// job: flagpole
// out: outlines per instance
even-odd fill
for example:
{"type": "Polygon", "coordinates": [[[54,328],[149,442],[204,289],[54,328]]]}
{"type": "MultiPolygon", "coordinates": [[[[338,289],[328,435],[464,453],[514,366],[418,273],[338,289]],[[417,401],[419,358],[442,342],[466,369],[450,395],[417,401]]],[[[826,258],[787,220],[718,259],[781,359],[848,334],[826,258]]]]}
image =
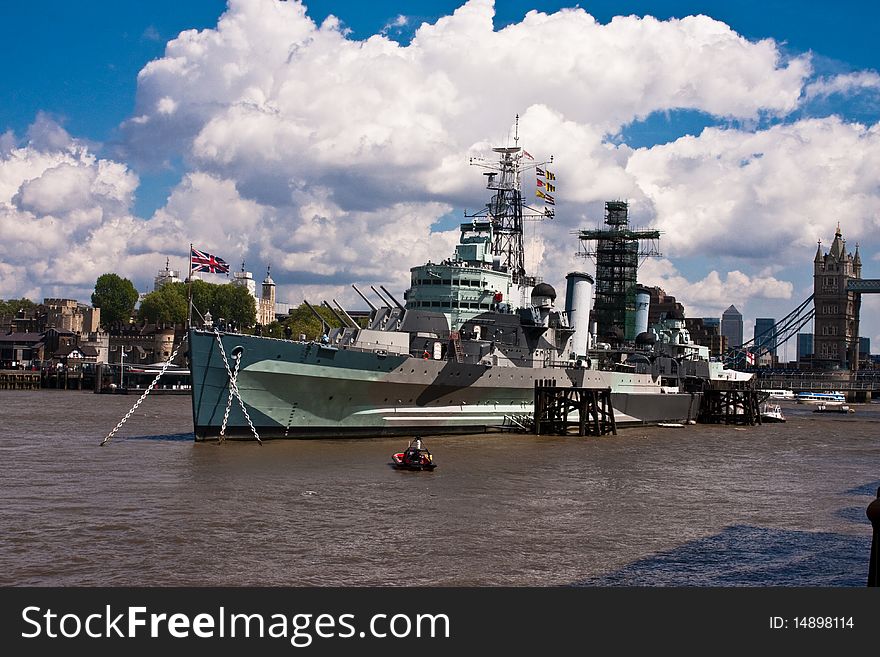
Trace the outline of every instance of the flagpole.
{"type": "Polygon", "coordinates": [[[188,304],[187,327],[188,331],[192,326],[192,272],[192,242],[190,246],[189,267],[190,271],[188,277],[188,304]]]}

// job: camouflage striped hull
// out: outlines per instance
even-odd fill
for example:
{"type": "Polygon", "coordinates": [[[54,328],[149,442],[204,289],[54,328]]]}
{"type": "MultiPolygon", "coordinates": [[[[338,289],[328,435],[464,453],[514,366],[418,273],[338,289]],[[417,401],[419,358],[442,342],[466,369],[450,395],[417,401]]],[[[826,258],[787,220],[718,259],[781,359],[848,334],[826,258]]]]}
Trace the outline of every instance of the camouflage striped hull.
{"type": "Polygon", "coordinates": [[[650,376],[580,369],[499,367],[415,358],[405,355],[335,348],[312,342],[300,342],[245,335],[190,331],[190,351],[194,429],[197,440],[212,439],[224,435],[228,437],[253,438],[252,425],[261,438],[364,437],[423,434],[476,433],[503,426],[510,417],[532,416],[535,380],[555,379],[558,385],[610,387],[617,424],[683,421],[696,417],[700,395],[663,393],[650,376]],[[230,373],[235,370],[237,353],[240,357],[236,381],[247,415],[236,397],[230,394],[230,373]]]}

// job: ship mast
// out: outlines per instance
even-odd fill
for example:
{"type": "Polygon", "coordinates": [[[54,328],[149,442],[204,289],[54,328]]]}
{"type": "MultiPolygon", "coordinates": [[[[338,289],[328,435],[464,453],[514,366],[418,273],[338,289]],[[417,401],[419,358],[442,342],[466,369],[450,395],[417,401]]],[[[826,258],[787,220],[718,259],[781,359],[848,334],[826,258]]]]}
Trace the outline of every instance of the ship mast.
{"type": "Polygon", "coordinates": [[[529,220],[541,220],[554,217],[553,208],[548,206],[539,211],[526,205],[523,200],[521,181],[522,171],[541,167],[546,164],[535,162],[518,144],[518,113],[515,121],[514,146],[492,148],[499,156],[497,163],[489,163],[481,158],[471,158],[470,163],[488,170],[484,174],[487,178],[487,188],[494,193],[484,209],[473,214],[464,213],[466,218],[488,218],[492,224],[492,255],[499,258],[502,268],[511,273],[513,282],[521,287],[533,286],[539,281],[526,273],[523,239],[523,222],[529,220]]]}

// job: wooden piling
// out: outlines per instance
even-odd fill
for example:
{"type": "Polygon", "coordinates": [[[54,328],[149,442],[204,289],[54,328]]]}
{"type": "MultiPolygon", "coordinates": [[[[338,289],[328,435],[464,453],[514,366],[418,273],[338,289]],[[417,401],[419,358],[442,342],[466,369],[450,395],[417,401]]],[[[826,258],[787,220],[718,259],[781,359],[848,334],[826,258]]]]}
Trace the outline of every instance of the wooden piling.
{"type": "Polygon", "coordinates": [[[704,390],[697,422],[710,424],[761,425],[759,394],[752,386],[726,385],[718,384],[704,390]]]}
{"type": "Polygon", "coordinates": [[[4,370],[0,372],[0,389],[13,390],[36,390],[40,388],[40,372],[24,370],[4,370]]]}
{"type": "Polygon", "coordinates": [[[533,428],[535,435],[568,435],[574,432],[577,436],[617,434],[612,404],[610,388],[587,388],[567,386],[557,386],[554,379],[535,381],[533,428]],[[573,417],[576,411],[577,419],[573,417]]]}

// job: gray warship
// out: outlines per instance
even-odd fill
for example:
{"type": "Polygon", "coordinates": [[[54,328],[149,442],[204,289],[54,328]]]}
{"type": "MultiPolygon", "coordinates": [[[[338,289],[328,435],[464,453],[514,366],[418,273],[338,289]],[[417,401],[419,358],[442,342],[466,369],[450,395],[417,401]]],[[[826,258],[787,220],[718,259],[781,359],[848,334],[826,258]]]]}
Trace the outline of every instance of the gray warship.
{"type": "Polygon", "coordinates": [[[604,343],[589,329],[593,279],[588,273],[569,273],[564,309],[556,309],[556,289],[525,272],[522,222],[554,218],[550,204],[536,210],[523,202],[522,173],[532,169],[544,174],[546,163],[536,163],[519,145],[493,148],[497,160],[472,159],[471,163],[484,169],[492,200],[461,224],[459,242],[450,258],[412,267],[410,285],[401,303],[383,285],[372,300],[353,285],[370,309],[367,324],[360,325],[337,303],[341,326],[314,340],[289,340],[221,331],[216,328],[191,328],[188,333],[195,439],[365,437],[485,432],[526,422],[533,413],[535,382],[553,380],[557,386],[610,388],[616,426],[692,421],[698,414],[703,387],[712,380],[745,380],[751,377],[709,359],[708,348],[693,343],[681,317],[672,314],[625,346],[604,343]]]}

